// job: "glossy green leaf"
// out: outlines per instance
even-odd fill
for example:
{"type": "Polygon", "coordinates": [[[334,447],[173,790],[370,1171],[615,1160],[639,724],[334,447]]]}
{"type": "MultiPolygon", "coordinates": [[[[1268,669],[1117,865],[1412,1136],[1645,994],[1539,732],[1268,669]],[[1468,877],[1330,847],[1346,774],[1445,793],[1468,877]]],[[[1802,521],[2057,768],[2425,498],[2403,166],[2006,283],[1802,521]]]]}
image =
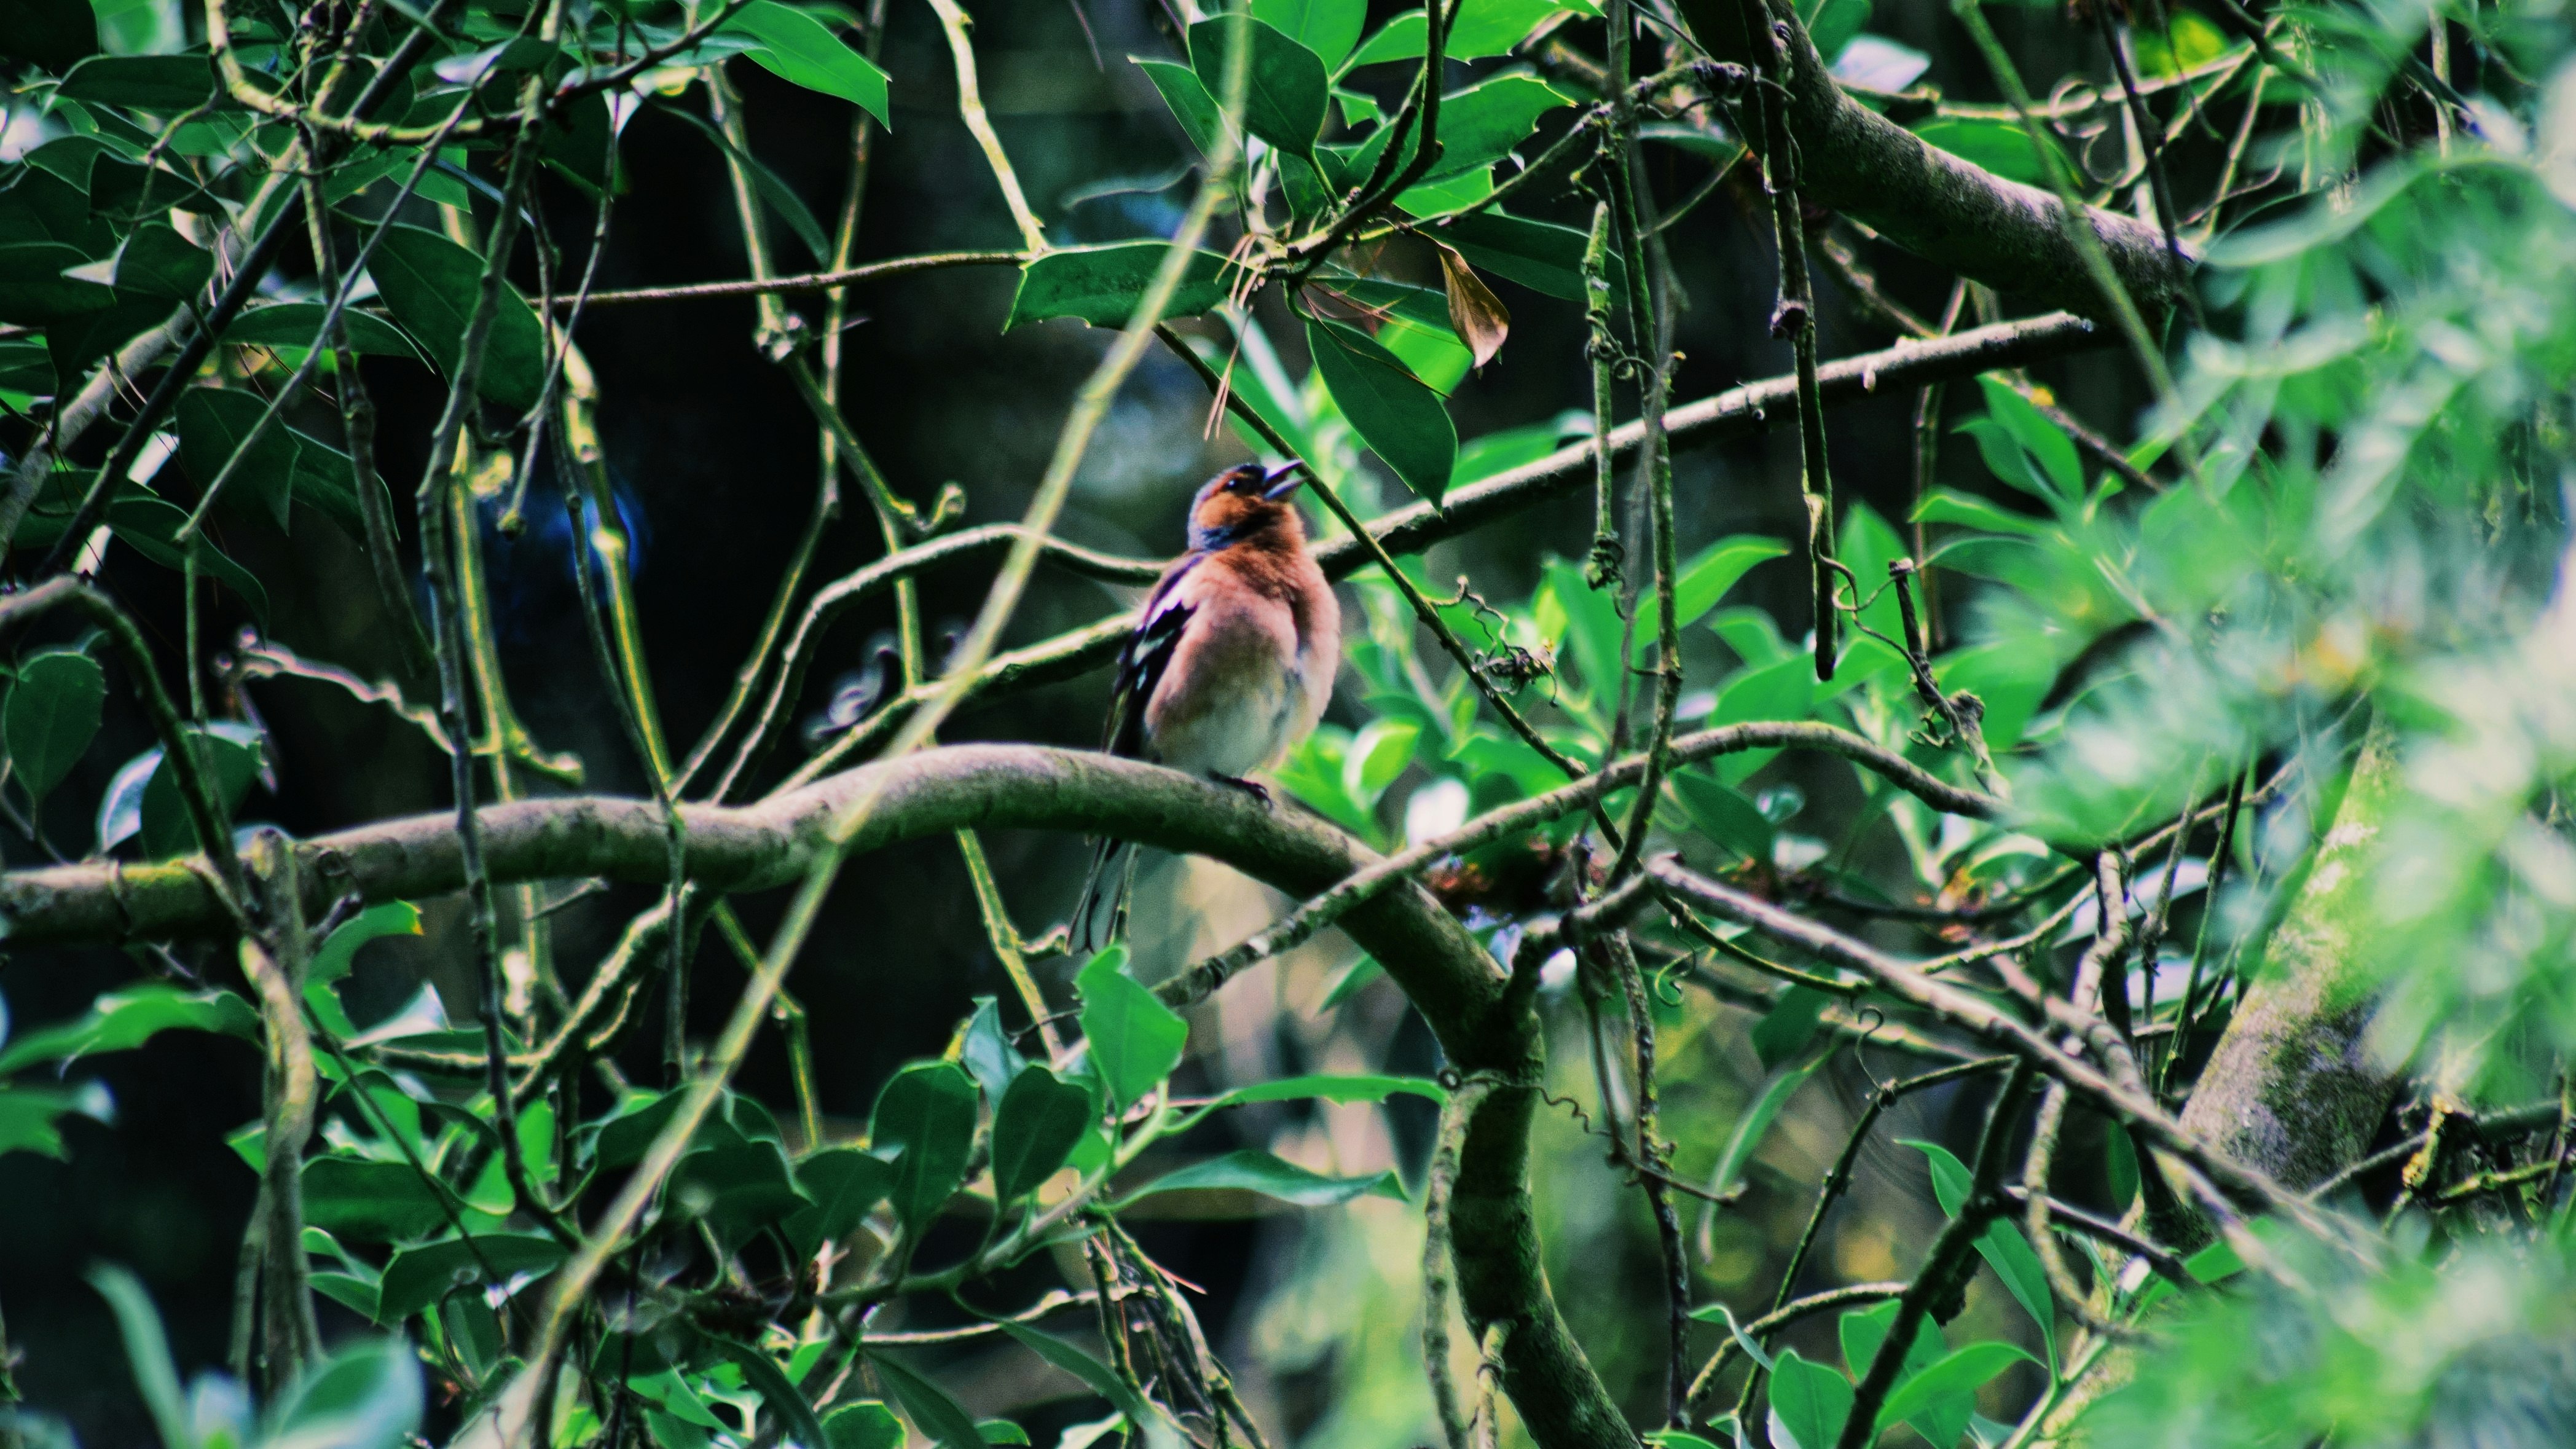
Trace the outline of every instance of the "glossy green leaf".
{"type": "Polygon", "coordinates": [[[2059,661],[2046,648],[2034,648],[2007,640],[1952,651],[1933,661],[1935,679],[1945,691],[1969,690],[1985,705],[1982,729],[1989,748],[1998,752],[2018,746],[2031,719],[2056,677],[2059,661]]]}
{"type": "Polygon", "coordinates": [[[108,1303],[117,1321],[135,1385],[166,1447],[194,1446],[196,1439],[161,1319],[143,1283],[124,1267],[102,1262],[88,1269],[86,1280],[108,1303]]]}
{"type": "Polygon", "coordinates": [[[432,1306],[452,1292],[507,1279],[521,1272],[547,1272],[562,1262],[568,1251],[551,1237],[533,1234],[479,1233],[470,1240],[451,1238],[397,1251],[384,1271],[377,1322],[389,1327],[432,1306]],[[498,1278],[486,1278],[486,1268],[498,1278]]]}
{"type": "Polygon", "coordinates": [[[265,1449],[298,1449],[326,1445],[334,1449],[393,1449],[414,1443],[427,1407],[417,1351],[399,1337],[366,1338],[342,1347],[328,1359],[294,1378],[270,1409],[271,1434],[261,1442],[265,1449]]]}
{"type": "MultiPolygon", "coordinates": [[[[204,849],[177,782],[177,772],[164,760],[145,784],[140,801],[140,840],[147,859],[167,859],[204,849]]],[[[184,731],[198,756],[202,775],[209,782],[227,814],[237,807],[260,772],[260,756],[255,734],[237,726],[184,731]]]]}
{"type": "MultiPolygon", "coordinates": [[[[1770,862],[1776,837],[1776,828],[1745,795],[1726,783],[1700,771],[1684,769],[1671,777],[1670,786],[1694,828],[1707,838],[1755,862],[1770,862]]],[[[1776,1067],[1780,1060],[1766,1055],[1763,1062],[1766,1068],[1776,1067]]]]}
{"type": "Polygon", "coordinates": [[[1989,374],[1977,378],[1987,402],[1989,414],[2023,450],[2039,462],[2046,476],[2063,498],[2080,498],[2084,491],[2083,471],[2074,443],[2063,428],[2011,387],[1989,374]]]}
{"type": "Polygon", "coordinates": [[[1364,441],[1411,491],[1436,505],[1445,492],[1457,454],[1455,429],[1440,398],[1385,348],[1356,328],[1334,321],[1310,318],[1305,325],[1310,351],[1334,403],[1364,441]]]}
{"type": "Polygon", "coordinates": [[[806,1397],[765,1351],[729,1338],[712,1334],[707,1336],[719,1353],[739,1367],[749,1388],[758,1394],[788,1438],[800,1445],[824,1446],[830,1443],[829,1435],[806,1397]]]}
{"type": "Polygon", "coordinates": [[[99,55],[81,62],[66,75],[56,93],[61,98],[175,115],[195,109],[217,99],[218,85],[211,60],[205,55],[99,55]]]}
{"type": "Polygon", "coordinates": [[[0,709],[0,737],[5,739],[12,774],[37,804],[65,778],[88,748],[99,728],[105,694],[104,670],[93,658],[76,650],[44,650],[23,661],[0,709]]]}
{"type": "MultiPolygon", "coordinates": [[[[2046,1274],[2034,1249],[2015,1224],[1999,1218],[1990,1224],[1976,1244],[1979,1254],[2039,1327],[2050,1363],[2054,1363],[2054,1298],[2046,1274]]],[[[1937,1198],[1945,1214],[1955,1217],[1973,1189],[1974,1179],[1970,1169],[1943,1146],[1926,1141],[1900,1138],[1900,1145],[1913,1147],[1925,1153],[1937,1198]]]]}
{"type": "Polygon", "coordinates": [[[1439,156],[1424,174],[1427,181],[1485,167],[1503,158],[1528,138],[1540,116],[1572,103],[1572,99],[1545,81],[1529,74],[1506,74],[1443,96],[1438,123],[1439,156]]]}
{"type": "Polygon", "coordinates": [[[898,1399],[918,1430],[927,1438],[950,1449],[981,1449],[985,1441],[972,1418],[955,1399],[936,1383],[881,1351],[869,1351],[868,1358],[884,1384],[898,1399]]]}
{"type": "MultiPolygon", "coordinates": [[[[1426,1078],[1372,1075],[1307,1075],[1269,1080],[1230,1090],[1209,1103],[1215,1108],[1295,1100],[1324,1100],[1342,1104],[1382,1102],[1395,1095],[1417,1095],[1433,1102],[1445,1102],[1448,1093],[1436,1082],[1426,1078]]],[[[1373,957],[1362,960],[1373,964],[1373,957]]]]}
{"type": "Polygon", "coordinates": [[[1094,1116],[1091,1094],[1079,1085],[1060,1080],[1045,1066],[1030,1065],[1017,1076],[1003,1094],[993,1120],[991,1152],[995,1197],[1006,1204],[1037,1188],[1062,1165],[1094,1116]]]}
{"type": "Polygon", "coordinates": [[[908,1231],[922,1231],[961,1184],[977,1124],[978,1108],[975,1087],[962,1069],[944,1061],[913,1064],[897,1072],[880,1091],[873,1113],[871,1145],[880,1152],[901,1148],[890,1193],[896,1213],[908,1231]]]}
{"type": "Polygon", "coordinates": [[[1325,117],[1330,85],[1326,68],[1314,51],[1258,19],[1218,18],[1199,21],[1188,32],[1191,64],[1208,95],[1223,106],[1228,49],[1239,31],[1251,49],[1244,95],[1244,125],[1255,136],[1293,155],[1310,156],[1325,117]]]}
{"type": "Polygon", "coordinates": [[[63,276],[64,270],[86,266],[92,259],[72,246],[50,241],[29,241],[0,246],[0,322],[39,326],[110,307],[117,299],[110,288],[97,282],[63,276]]]}
{"type": "MultiPolygon", "coordinates": [[[[312,347],[316,343],[328,306],[319,302],[286,302],[245,309],[224,332],[223,343],[259,345],[275,349],[312,347]]],[[[353,351],[363,355],[394,356],[429,361],[399,328],[383,317],[356,307],[342,312],[353,351]]]]}
{"type": "MultiPolygon", "coordinates": [[[[1480,272],[1498,276],[1548,295],[1579,302],[1585,298],[1580,265],[1588,234],[1576,229],[1488,210],[1452,219],[1434,230],[1432,236],[1458,249],[1480,272]]],[[[1624,266],[1614,254],[1610,266],[1614,295],[1624,287],[1624,266]]]]}
{"type": "MultiPolygon", "coordinates": [[[[1842,1315],[1837,1327],[1846,1365],[1855,1381],[1866,1375],[1892,1327],[1900,1305],[1891,1301],[1842,1315]]],[[[1933,1394],[1901,1415],[1890,1415],[1883,1407],[1877,1421],[1881,1427],[1907,1421],[1931,1443],[1956,1445],[1974,1407],[1974,1395],[1933,1394]]],[[[1901,1391],[1915,1375],[1942,1359],[1948,1347],[1938,1325],[1927,1317],[1920,1322],[1890,1388],[1901,1391]]]]}
{"type": "Polygon", "coordinates": [[[1917,521],[1953,524],[1985,532],[2009,534],[2026,537],[2045,536],[2050,530],[2050,524],[2044,520],[2017,513],[1989,500],[1944,488],[1928,493],[1916,508],[1914,516],[1917,521]]]}
{"type": "Polygon", "coordinates": [[[1129,57],[1146,75],[1201,156],[1214,156],[1223,133],[1224,121],[1219,105],[1191,67],[1176,62],[1133,56],[1129,57]]]}
{"type": "Polygon", "coordinates": [[[21,59],[58,74],[69,70],[99,50],[95,15],[87,0],[12,0],[0,9],[0,56],[21,59]]]}
{"type": "Polygon", "coordinates": [[[324,1155],[307,1161],[301,1171],[305,1221],[340,1238],[361,1242],[391,1242],[428,1237],[454,1221],[439,1192],[410,1164],[324,1155]]]}
{"type": "Polygon", "coordinates": [[[1096,955],[1076,977],[1082,1004],[1080,1017],[1092,1064],[1109,1092],[1113,1106],[1122,1109],[1152,1092],[1180,1061],[1187,1042],[1188,1024],[1146,988],[1124,973],[1127,951],[1118,945],[1096,955]]]}
{"type": "Polygon", "coordinates": [[[1001,1023],[996,997],[977,996],[961,1041],[958,1058],[988,1102],[997,1102],[1028,1064],[1001,1023]]]}
{"type": "MultiPolygon", "coordinates": [[[[663,113],[690,126],[726,155],[750,182],[754,190],[798,238],[817,267],[828,267],[834,250],[818,220],[792,186],[771,167],[716,128],[677,105],[657,108],[663,113]]],[[[778,10],[773,0],[760,0],[778,10]]]]}
{"type": "Polygon", "coordinates": [[[1422,736],[1422,725],[1410,719],[1383,718],[1371,721],[1356,734],[1344,758],[1344,788],[1349,797],[1364,808],[1373,808],[1386,790],[1411,763],[1422,736]]]}
{"type": "Polygon", "coordinates": [[[1328,70],[1338,66],[1356,44],[1366,20],[1366,0],[1251,0],[1251,17],[1267,24],[1313,52],[1328,70]]]}
{"type": "Polygon", "coordinates": [[[679,1159],[672,1173],[665,1197],[683,1213],[701,1218],[723,1242],[737,1243],[754,1230],[782,1221],[812,1205],[798,1186],[783,1152],[774,1141],[750,1140],[697,1148],[679,1159]]]}
{"type": "Polygon", "coordinates": [[[1871,16],[1871,0],[1800,0],[1797,9],[1801,23],[1808,29],[1810,38],[1820,56],[1830,65],[1866,26],[1871,16]]]}
{"type": "Polygon", "coordinates": [[[1967,1345],[1921,1368],[1889,1394],[1877,1418],[1881,1427],[1914,1420],[1946,1403],[1956,1405],[1959,1428],[1964,1430],[1967,1412],[1973,1405],[1977,1389],[2018,1362],[2039,1362],[2019,1347],[1999,1341],[1984,1341],[1967,1345]]]}
{"type": "MultiPolygon", "coordinates": [[[[1755,566],[1790,553],[1790,546],[1780,538],[1764,535],[1738,535],[1717,540],[1677,568],[1675,582],[1676,628],[1687,628],[1707,615],[1730,590],[1755,566]]],[[[1659,595],[1648,589],[1639,598],[1631,663],[1643,665],[1648,659],[1658,634],[1661,609],[1659,595]]]]}
{"type": "Polygon", "coordinates": [[[1920,140],[1983,169],[2011,180],[2044,187],[2050,184],[2025,131],[2016,120],[1981,117],[1936,117],[1909,127],[1920,140]]]}
{"type": "Polygon", "coordinates": [[[822,1427],[828,1449],[903,1449],[906,1430],[887,1405],[873,1401],[865,1401],[833,1410],[822,1419],[822,1427]]]}
{"type": "Polygon", "coordinates": [[[1247,1192],[1304,1208],[1342,1204],[1367,1195],[1406,1200],[1402,1184],[1392,1171],[1347,1178],[1328,1177],[1287,1162],[1266,1151],[1243,1149],[1176,1170],[1119,1199],[1121,1209],[1153,1195],[1183,1190],[1247,1192]]]}
{"type": "Polygon", "coordinates": [[[886,72],[839,38],[813,16],[774,0],[753,0],[727,20],[722,31],[748,36],[759,43],[744,53],[756,63],[798,86],[845,99],[867,111],[881,125],[892,131],[886,72]]]}
{"type": "Polygon", "coordinates": [[[0,1086],[0,1155],[16,1151],[27,1151],[61,1160],[69,1155],[58,1124],[61,1118],[75,1114],[113,1125],[114,1102],[105,1085],[93,1079],[74,1087],[0,1086]]]}
{"type": "Polygon", "coordinates": [[[1775,1074],[1767,1087],[1741,1117],[1722,1152],[1710,1180],[1711,1192],[1722,1194],[1732,1191],[1770,1128],[1790,1100],[1817,1068],[1812,1063],[1775,1074]]]}
{"type": "Polygon", "coordinates": [[[67,1062],[98,1053],[134,1049],[164,1030],[196,1030],[256,1039],[259,1033],[257,1012],[238,995],[218,988],[186,993],[167,983],[147,982],[98,995],[89,1011],[73,1020],[19,1034],[0,1053],[0,1078],[39,1062],[67,1062]]]}
{"type": "Polygon", "coordinates": [[[1852,1406],[1854,1391],[1851,1382],[1835,1369],[1804,1359],[1793,1349],[1782,1351],[1773,1370],[1769,1389],[1770,1423],[1776,1449],[1835,1449],[1852,1406]]]}
{"type": "Polygon", "coordinates": [[[114,265],[115,289],[130,295],[172,301],[195,296],[213,275],[213,256],[185,240],[167,223],[155,221],[135,229],[120,247],[114,265]]]}
{"type": "MultiPolygon", "coordinates": [[[[480,256],[437,233],[404,224],[386,227],[367,268],[394,317],[446,374],[453,377],[473,308],[480,293],[484,263],[480,256]]],[[[485,349],[478,388],[482,396],[503,407],[522,412],[534,406],[541,395],[547,351],[539,321],[516,289],[504,283],[485,349]]]]}
{"type": "Polygon", "coordinates": [[[1107,1365],[1073,1345],[1022,1324],[1001,1320],[998,1325],[1008,1336],[1055,1367],[1076,1378],[1124,1413],[1132,1424],[1141,1426],[1155,1423],[1163,1417],[1157,1409],[1107,1365]]]}
{"type": "Polygon", "coordinates": [[[824,1241],[847,1243],[870,1211],[890,1196],[897,1186],[894,1166],[872,1153],[853,1148],[829,1148],[812,1153],[795,1164],[796,1180],[811,1204],[788,1216],[779,1229],[801,1258],[811,1258],[824,1241]]]}
{"type": "Polygon", "coordinates": [[[420,909],[407,901],[388,901],[369,907],[337,926],[315,952],[307,968],[308,985],[327,985],[346,977],[352,969],[357,952],[368,943],[393,936],[422,934],[420,909]]]}
{"type": "Polygon", "coordinates": [[[1781,996],[1749,1033],[1758,1058],[1766,1070],[1776,1070],[1800,1056],[1817,1035],[1821,1013],[1832,997],[1810,986],[1797,983],[1781,996]]]}
{"type": "MultiPolygon", "coordinates": [[[[1103,327],[1126,327],[1170,248],[1167,243],[1151,240],[1053,249],[1024,265],[1004,330],[1036,321],[1070,316],[1103,327]]],[[[1168,320],[1197,315],[1219,305],[1244,274],[1217,253],[1202,250],[1193,254],[1163,313],[1168,320]]]]}
{"type": "Polygon", "coordinates": [[[1541,23],[1560,8],[1553,0],[1459,0],[1443,52],[1449,60],[1463,61],[1507,54],[1541,23]]]}

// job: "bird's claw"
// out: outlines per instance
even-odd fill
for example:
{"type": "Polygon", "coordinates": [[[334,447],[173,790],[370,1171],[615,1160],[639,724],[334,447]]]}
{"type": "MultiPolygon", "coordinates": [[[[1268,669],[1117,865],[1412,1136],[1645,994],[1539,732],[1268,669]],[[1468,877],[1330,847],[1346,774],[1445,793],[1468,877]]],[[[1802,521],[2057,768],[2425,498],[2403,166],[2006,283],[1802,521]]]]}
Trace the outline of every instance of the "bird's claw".
{"type": "Polygon", "coordinates": [[[1274,803],[1269,788],[1251,779],[1221,774],[1212,774],[1211,779],[1220,784],[1245,792],[1265,807],[1271,807],[1274,803]]]}

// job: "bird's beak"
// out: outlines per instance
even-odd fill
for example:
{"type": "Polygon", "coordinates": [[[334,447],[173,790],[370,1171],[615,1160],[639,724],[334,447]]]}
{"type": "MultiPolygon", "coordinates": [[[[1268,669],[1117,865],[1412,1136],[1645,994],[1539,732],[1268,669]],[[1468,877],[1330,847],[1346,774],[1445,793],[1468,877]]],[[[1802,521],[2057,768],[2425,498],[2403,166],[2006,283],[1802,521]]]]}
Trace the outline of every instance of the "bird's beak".
{"type": "Polygon", "coordinates": [[[1284,499],[1294,492],[1304,481],[1304,465],[1297,461],[1291,461],[1267,472],[1263,477],[1264,486],[1262,497],[1275,501],[1284,499]]]}

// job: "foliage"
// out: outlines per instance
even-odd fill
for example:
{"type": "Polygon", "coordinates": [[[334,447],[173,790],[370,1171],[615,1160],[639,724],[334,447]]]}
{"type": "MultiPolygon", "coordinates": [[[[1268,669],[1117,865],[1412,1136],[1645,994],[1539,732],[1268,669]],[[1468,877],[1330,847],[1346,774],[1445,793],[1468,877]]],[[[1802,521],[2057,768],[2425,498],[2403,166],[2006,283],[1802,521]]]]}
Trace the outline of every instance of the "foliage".
{"type": "MultiPolygon", "coordinates": [[[[445,0],[429,7],[25,3],[0,23],[34,140],[0,162],[0,541],[17,650],[0,700],[1,803],[21,836],[0,899],[100,906],[153,976],[0,1039],[0,1152],[69,1153],[114,1098],[86,1071],[171,1031],[256,1043],[264,1111],[227,1140],[259,1179],[228,1372],[184,1391],[150,1296],[113,1267],[95,1273],[165,1446],[410,1443],[968,1445],[1028,1442],[1013,1419],[977,1418],[991,1392],[942,1350],[956,1341],[1055,1376],[1006,1407],[1067,1446],[1262,1440],[1234,1343],[1330,1387],[1312,1442],[2565,1443],[2570,1396],[2566,1062],[2576,1052],[2576,77],[2563,14],[2546,0],[2026,18],[2085,25],[2109,48],[2055,82],[1949,71],[1855,0],[1798,6],[1788,56],[1619,4],[1463,0],[1379,17],[1357,0],[1181,9],[1160,52],[1127,61],[1196,156],[1195,201],[1148,235],[1060,245],[1036,214],[972,79],[993,51],[937,0],[961,114],[1020,230],[1020,247],[873,260],[878,279],[978,264],[1017,271],[993,333],[1112,329],[974,626],[933,659],[916,576],[969,553],[964,496],[891,482],[841,410],[870,139],[896,118],[881,5],[445,0]],[[1208,383],[1234,443],[1312,480],[1317,532],[1349,561],[1341,704],[1275,771],[1280,809],[1404,861],[1306,891],[1295,916],[1196,962],[1115,948],[1053,965],[1061,938],[1019,931],[1034,894],[959,829],[980,925],[1011,995],[829,1120],[803,1008],[781,991],[891,772],[754,868],[703,869],[695,833],[874,755],[899,768],[970,695],[1021,687],[1106,657],[1080,630],[995,656],[1111,400],[1154,342],[1208,383]],[[675,749],[639,627],[623,510],[584,345],[609,219],[647,167],[627,124],[645,108],[683,120],[725,168],[757,292],[761,348],[811,414],[825,470],[815,529],[864,506],[885,557],[819,587],[796,554],[776,604],[695,748],[675,749]],[[2018,215],[2030,184],[2130,205],[2195,272],[2187,315],[2124,319],[2139,410],[2086,426],[2028,366],[2062,318],[1982,333],[2007,359],[1911,372],[1919,465],[1905,515],[1834,500],[1810,257],[1855,314],[1931,334],[1850,260],[1866,238],[1801,201],[1799,170],[1922,141],[1963,163],[1944,176],[2018,215]],[[1768,250],[1772,329],[1798,361],[1773,417],[1798,436],[1799,513],[1817,522],[1681,538],[1673,230],[1737,174],[1768,250]],[[2195,1109],[2251,996],[2346,949],[2312,996],[2377,1003],[2355,1073],[2414,1083],[2381,1134],[2400,1148],[2321,1186],[2235,1155],[2195,1109]],[[301,853],[274,828],[239,824],[278,747],[239,686],[281,672],[389,705],[448,762],[458,814],[395,841],[382,821],[301,853]],[[484,550],[527,529],[532,490],[558,494],[601,710],[612,715],[650,797],[641,807],[561,795],[584,764],[540,748],[514,709],[484,550]],[[1138,1234],[1158,1218],[1297,1211],[1303,1265],[1229,1336],[1138,1234]],[[359,564],[394,684],[298,658],[263,637],[314,604],[255,567],[327,529],[359,564]],[[758,154],[729,77],[748,64],[846,110],[861,140],[836,229],[758,154]],[[808,759],[781,774],[766,759],[834,613],[865,592],[891,595],[893,662],[808,759]],[[645,820],[658,892],[581,983],[561,975],[543,884],[589,873],[562,863],[645,820]],[[1246,966],[1309,985],[1319,1070],[1244,1079],[1212,1064],[1194,1009],[1246,966]],[[390,1013],[351,992],[370,943],[424,931],[401,898],[462,886],[465,923],[440,948],[480,990],[472,1029],[429,987],[390,1013]],[[1473,936],[1458,960],[1289,953],[1381,890],[1420,885],[1473,936]],[[1427,550],[1584,481],[1596,489],[1590,534],[1464,575],[1427,550]],[[373,387],[406,379],[442,404],[407,521],[380,472],[373,387]],[[1494,367],[1555,364],[1588,407],[1461,437],[1462,402],[1494,367]],[[719,943],[751,969],[711,1044],[688,1039],[699,959],[719,943]],[[1901,1143],[1869,1231],[1824,1228],[1860,1162],[1901,1143]],[[1976,1120],[1968,1143],[1894,1138],[1878,1120],[1921,1095],[1976,1120]],[[1415,1067],[1367,1023],[1400,990],[1424,1012],[1440,1060],[1415,1067]],[[561,821],[546,847],[486,858],[478,803],[561,821]],[[765,947],[722,892],[744,878],[802,883],[765,947]],[[796,1098],[773,1106],[735,1079],[774,1019],[796,1098]],[[153,732],[93,798],[68,797],[130,713],[153,732]],[[2350,812],[2344,781],[2366,752],[2398,759],[2384,814],[2350,812]],[[1805,135],[1807,102],[1866,105],[1898,124],[1805,135]],[[1743,1203],[1777,1196],[1792,1248],[1775,1276],[1743,1203]],[[774,221],[835,276],[780,281],[774,221]],[[1810,1084],[1863,1075],[1866,1105],[1847,1119],[1810,1084]],[[2322,898],[2350,917],[2304,937],[2283,921],[2322,898]],[[1650,1301],[1593,1258],[1633,1249],[1650,1301]],[[1959,103],[1968,90],[2049,97],[2040,110],[1959,103]],[[127,876],[174,908],[139,930],[127,876]]],[[[1129,582],[1155,562],[1056,548],[1073,568],[1129,582]]],[[[1948,315],[1992,312],[1997,275],[1960,276],[1948,315]]]]}

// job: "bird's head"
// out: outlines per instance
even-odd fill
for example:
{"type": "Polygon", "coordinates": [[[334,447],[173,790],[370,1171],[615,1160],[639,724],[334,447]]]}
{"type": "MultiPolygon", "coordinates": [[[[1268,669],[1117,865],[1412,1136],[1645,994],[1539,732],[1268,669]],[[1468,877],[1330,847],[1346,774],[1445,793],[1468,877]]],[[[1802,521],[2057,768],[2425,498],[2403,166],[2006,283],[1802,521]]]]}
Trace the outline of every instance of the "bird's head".
{"type": "Polygon", "coordinates": [[[1273,470],[1245,463],[1225,470],[1203,485],[1193,500],[1189,528],[1191,548],[1204,552],[1285,529],[1288,537],[1302,537],[1302,524],[1288,498],[1303,480],[1302,465],[1293,462],[1273,470]]]}

